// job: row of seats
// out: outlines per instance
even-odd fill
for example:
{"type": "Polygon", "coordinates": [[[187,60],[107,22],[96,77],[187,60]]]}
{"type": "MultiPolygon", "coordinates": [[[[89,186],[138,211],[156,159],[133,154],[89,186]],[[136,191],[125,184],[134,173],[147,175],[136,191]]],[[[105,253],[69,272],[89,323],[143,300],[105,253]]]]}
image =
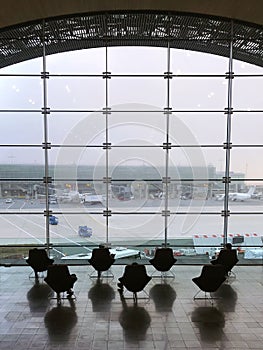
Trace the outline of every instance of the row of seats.
{"type": "MultiPolygon", "coordinates": [[[[77,278],[74,274],[70,274],[67,265],[59,265],[53,264],[54,260],[49,258],[44,249],[33,249],[29,251],[29,257],[26,261],[33,269],[35,274],[35,278],[38,279],[38,272],[48,271],[47,276],[45,280],[57,294],[58,299],[61,292],[68,291],[68,294],[72,293],[73,286],[77,278]]],[[[234,259],[233,250],[229,251],[222,250],[216,260],[212,261],[212,265],[204,265],[200,277],[193,278],[193,282],[202,290],[206,292],[213,292],[224,282],[226,274],[231,270],[238,260],[237,258],[231,262],[229,258],[231,255],[234,259]],[[229,254],[224,252],[232,252],[229,254]]],[[[134,294],[134,298],[137,299],[137,292],[143,290],[152,277],[148,276],[144,264],[134,263],[126,266],[123,276],[119,278],[120,283],[134,294]]],[[[88,261],[98,273],[97,277],[100,278],[102,271],[108,271],[115,260],[114,255],[110,254],[109,248],[100,247],[93,249],[92,257],[88,261]]],[[[149,260],[154,267],[163,274],[171,269],[172,266],[176,263],[177,259],[174,259],[172,248],[158,248],[153,259],[149,260]]]]}
{"type": "MultiPolygon", "coordinates": [[[[44,281],[57,293],[57,299],[60,300],[60,293],[67,291],[69,296],[71,295],[73,286],[77,278],[75,275],[70,274],[67,265],[59,265],[55,264],[53,259],[49,258],[45,249],[39,249],[35,248],[30,250],[28,259],[25,261],[34,269],[35,279],[38,279],[38,273],[42,272],[47,270],[47,276],[44,281]]],[[[137,292],[141,291],[151,279],[151,277],[147,275],[146,269],[144,265],[135,263],[126,266],[123,276],[119,280],[125,288],[133,293],[134,299],[137,299],[137,292]]],[[[93,249],[91,258],[88,261],[94,268],[97,272],[97,278],[101,278],[101,273],[110,269],[115,260],[114,255],[110,253],[108,248],[101,246],[98,248],[93,249]]],[[[176,262],[178,260],[174,258],[172,248],[161,248],[156,250],[155,257],[149,261],[156,269],[162,273],[168,272],[176,262]]]]}

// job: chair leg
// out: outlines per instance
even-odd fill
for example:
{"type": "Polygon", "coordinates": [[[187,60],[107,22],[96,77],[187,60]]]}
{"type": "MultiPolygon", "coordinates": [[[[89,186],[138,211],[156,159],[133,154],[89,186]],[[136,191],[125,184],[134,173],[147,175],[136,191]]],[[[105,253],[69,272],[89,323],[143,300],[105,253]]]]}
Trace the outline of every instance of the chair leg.
{"type": "Polygon", "coordinates": [[[61,304],[61,300],[60,293],[57,293],[57,304],[61,304]]]}
{"type": "Polygon", "coordinates": [[[133,299],[136,304],[138,299],[137,297],[137,293],[135,291],[133,294],[133,299]]]}

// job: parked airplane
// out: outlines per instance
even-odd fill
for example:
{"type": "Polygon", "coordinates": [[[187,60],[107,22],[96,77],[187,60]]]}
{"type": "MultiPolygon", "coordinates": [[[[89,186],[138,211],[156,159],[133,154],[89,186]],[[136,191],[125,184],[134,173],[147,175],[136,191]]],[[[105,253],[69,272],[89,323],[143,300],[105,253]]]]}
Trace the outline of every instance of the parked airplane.
{"type": "MultiPolygon", "coordinates": [[[[232,201],[244,201],[252,198],[252,196],[254,193],[256,186],[251,186],[248,191],[247,193],[234,192],[230,192],[228,195],[229,200],[232,201]]],[[[221,201],[219,200],[224,200],[225,196],[226,195],[223,194],[216,196],[216,200],[221,201]]]]}

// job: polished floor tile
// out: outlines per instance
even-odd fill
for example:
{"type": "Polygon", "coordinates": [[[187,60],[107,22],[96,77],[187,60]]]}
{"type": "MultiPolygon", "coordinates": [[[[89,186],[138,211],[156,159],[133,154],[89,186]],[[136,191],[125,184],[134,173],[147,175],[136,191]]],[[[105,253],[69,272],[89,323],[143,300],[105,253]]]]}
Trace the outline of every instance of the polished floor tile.
{"type": "MultiPolygon", "coordinates": [[[[33,278],[29,278],[31,271],[29,267],[0,267],[0,349],[38,349],[42,350],[60,349],[113,350],[156,349],[160,350],[181,349],[204,349],[208,350],[223,349],[263,349],[263,266],[235,266],[236,277],[223,284],[215,294],[216,298],[213,303],[207,300],[192,300],[198,289],[191,279],[200,274],[201,266],[174,266],[175,277],[164,280],[153,278],[143,292],[138,293],[138,301],[136,305],[127,291],[122,299],[117,290],[117,280],[122,274],[124,266],[114,265],[112,269],[115,278],[102,278],[100,282],[89,276],[93,269],[89,266],[70,267],[71,273],[75,273],[78,279],[74,287],[76,300],[63,300],[59,306],[55,299],[50,299],[52,292],[43,280],[36,284],[33,278]]],[[[146,266],[149,274],[153,272],[152,266],[146,266]]]]}

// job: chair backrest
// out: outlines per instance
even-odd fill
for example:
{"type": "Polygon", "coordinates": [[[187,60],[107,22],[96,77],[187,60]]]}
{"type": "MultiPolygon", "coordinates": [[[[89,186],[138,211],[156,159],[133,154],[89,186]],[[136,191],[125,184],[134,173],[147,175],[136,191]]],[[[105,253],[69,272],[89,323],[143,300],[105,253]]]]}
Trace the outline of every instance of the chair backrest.
{"type": "Polygon", "coordinates": [[[115,260],[110,254],[110,252],[108,248],[94,248],[92,252],[92,254],[91,259],[88,260],[91,265],[98,271],[105,271],[109,269],[114,262],[115,260]]]}
{"type": "Polygon", "coordinates": [[[144,289],[144,288],[151,279],[151,277],[147,275],[147,272],[145,266],[141,264],[133,263],[135,264],[127,265],[125,268],[122,281],[123,284],[129,291],[134,292],[138,292],[144,289]]]}
{"type": "Polygon", "coordinates": [[[62,292],[66,291],[73,286],[73,281],[67,265],[63,264],[55,264],[50,266],[49,265],[47,272],[47,277],[44,279],[47,284],[56,292],[62,292]]]}
{"type": "Polygon", "coordinates": [[[199,282],[201,282],[198,286],[204,291],[209,292],[215,292],[226,279],[225,276],[225,270],[223,266],[219,264],[215,265],[207,264],[203,266],[200,277],[199,278],[199,282]]]}
{"type": "Polygon", "coordinates": [[[162,271],[168,271],[174,264],[177,260],[173,255],[173,251],[172,248],[168,247],[164,247],[166,248],[157,248],[155,254],[154,258],[150,260],[150,262],[157,270],[162,271]]]}
{"type": "Polygon", "coordinates": [[[223,265],[228,273],[237,263],[239,261],[237,257],[237,250],[235,249],[228,250],[226,249],[222,249],[219,253],[217,260],[217,263],[223,265]]]}
{"type": "Polygon", "coordinates": [[[45,249],[39,249],[35,248],[29,250],[29,256],[27,260],[27,263],[35,270],[39,272],[41,272],[47,270],[48,266],[52,264],[54,261],[54,260],[49,258],[45,249]]]}
{"type": "Polygon", "coordinates": [[[94,248],[92,252],[92,256],[91,259],[108,259],[110,256],[110,252],[108,248],[94,248]]]}

